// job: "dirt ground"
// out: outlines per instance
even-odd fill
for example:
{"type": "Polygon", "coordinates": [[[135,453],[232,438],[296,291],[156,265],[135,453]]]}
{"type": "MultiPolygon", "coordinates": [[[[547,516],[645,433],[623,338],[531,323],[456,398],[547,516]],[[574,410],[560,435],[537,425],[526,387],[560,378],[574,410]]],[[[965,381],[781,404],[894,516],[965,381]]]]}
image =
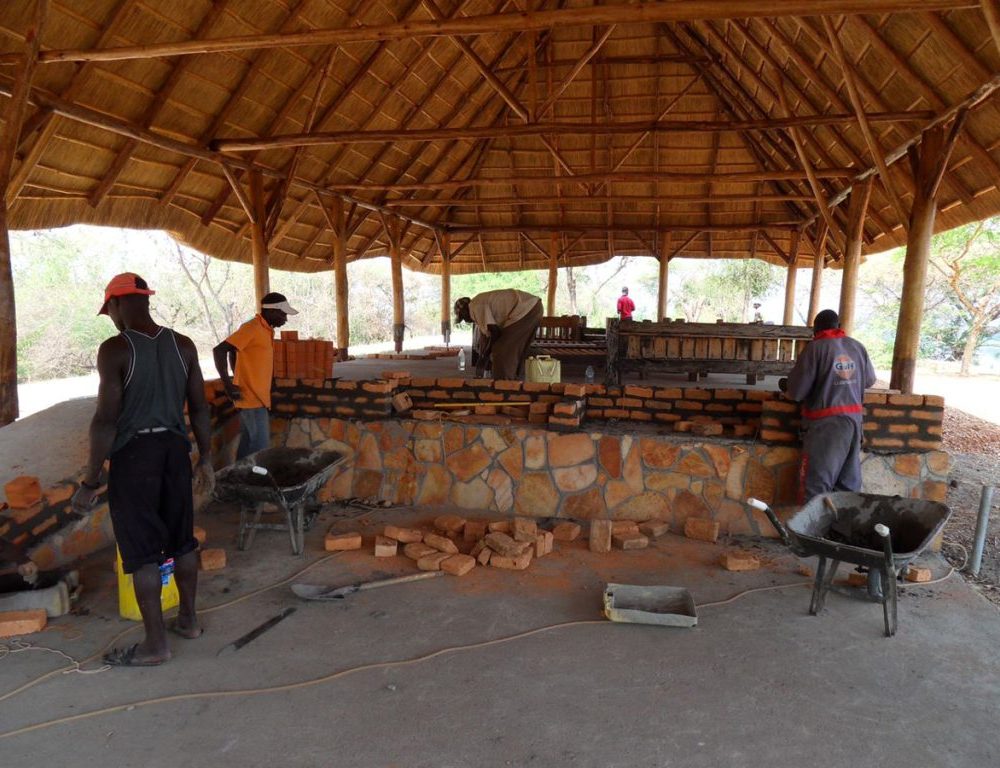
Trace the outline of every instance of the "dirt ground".
{"type": "MultiPolygon", "coordinates": [[[[944,448],[953,455],[952,486],[949,490],[947,501],[952,510],[952,517],[945,530],[944,555],[954,567],[961,568],[967,556],[971,556],[982,487],[987,485],[1000,486],[1000,425],[980,419],[954,408],[946,408],[944,423],[944,448]]],[[[1000,491],[995,491],[981,569],[977,577],[963,574],[968,581],[991,601],[1000,607],[1000,491]]]]}

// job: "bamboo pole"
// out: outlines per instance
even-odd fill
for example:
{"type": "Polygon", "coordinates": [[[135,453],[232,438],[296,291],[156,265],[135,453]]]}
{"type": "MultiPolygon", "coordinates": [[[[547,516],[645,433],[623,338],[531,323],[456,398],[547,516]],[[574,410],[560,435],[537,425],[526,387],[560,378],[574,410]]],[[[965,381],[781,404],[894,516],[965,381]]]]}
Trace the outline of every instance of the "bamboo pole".
{"type": "Polygon", "coordinates": [[[13,90],[4,115],[4,130],[0,140],[0,428],[16,420],[19,414],[17,383],[17,336],[15,290],[13,281],[6,195],[21,129],[26,113],[32,78],[36,67],[40,43],[39,39],[48,14],[48,0],[37,0],[31,24],[25,34],[25,48],[15,75],[13,90]]]}
{"type": "Polygon", "coordinates": [[[393,23],[280,34],[257,35],[90,50],[85,49],[45,51],[40,58],[43,63],[73,61],[112,61],[155,58],[257,49],[339,45],[351,43],[444,36],[479,35],[541,31],[556,27],[586,27],[615,24],[642,24],[742,18],[827,15],[832,14],[877,14],[898,12],[939,11],[971,7],[975,0],[764,0],[754,3],[737,2],[733,0],[675,0],[671,2],[641,2],[619,5],[600,5],[541,11],[524,11],[436,20],[407,19],[393,23]]]}
{"type": "MultiPolygon", "coordinates": [[[[492,125],[449,128],[356,130],[303,132],[259,138],[219,139],[210,143],[213,150],[223,152],[252,152],[293,147],[375,143],[399,143],[570,135],[584,136],[675,133],[719,133],[749,131],[785,131],[795,128],[854,124],[859,118],[854,114],[827,114],[748,120],[674,120],[583,123],[559,121],[535,122],[519,125],[492,125]]],[[[933,119],[935,112],[928,110],[893,112],[877,112],[865,116],[868,122],[903,122],[933,119]]]]}
{"type": "Polygon", "coordinates": [[[557,262],[559,250],[558,235],[554,232],[550,235],[549,252],[549,268],[546,313],[550,317],[555,315],[557,276],[557,262]]]}
{"type": "Polygon", "coordinates": [[[794,323],[794,310],[796,286],[798,267],[797,263],[799,247],[801,235],[798,231],[792,235],[788,259],[788,266],[786,275],[785,296],[783,316],[783,325],[790,325],[794,323]]]}
{"type": "Polygon", "coordinates": [[[668,302],[669,259],[668,255],[670,239],[670,233],[666,232],[661,235],[659,246],[659,253],[657,254],[659,270],[658,269],[657,321],[663,321],[667,316],[668,302]]]}
{"type": "MultiPolygon", "coordinates": [[[[899,217],[900,223],[906,228],[907,214],[897,193],[882,149],[870,126],[871,118],[865,111],[857,85],[853,69],[850,65],[843,47],[830,19],[823,16],[822,22],[835,57],[842,72],[850,101],[857,117],[858,124],[874,163],[878,170],[884,187],[899,217]]],[[[860,195],[870,195],[870,190],[866,192],[862,190],[860,195]]]]}
{"type": "Polygon", "coordinates": [[[848,212],[848,220],[847,241],[844,254],[839,311],[841,328],[849,335],[853,334],[857,287],[862,251],[865,219],[873,185],[874,177],[870,177],[866,184],[856,188],[851,196],[848,212]]]}
{"type": "Polygon", "coordinates": [[[393,311],[393,339],[396,352],[401,352],[403,347],[405,328],[405,314],[401,260],[400,233],[400,227],[399,220],[393,217],[384,217],[383,219],[389,244],[393,311]]]}
{"type": "Polygon", "coordinates": [[[1000,3],[996,0],[981,0],[981,7],[992,35],[995,44],[998,50],[1000,50],[1000,3]]]}
{"type": "Polygon", "coordinates": [[[715,233],[731,232],[750,233],[766,229],[777,231],[795,231],[798,227],[798,223],[786,220],[772,223],[762,222],[743,225],[713,224],[705,224],[675,225],[655,227],[640,227],[623,224],[611,224],[600,226],[580,225],[569,222],[559,225],[536,225],[526,224],[520,225],[486,226],[460,225],[448,227],[452,234],[480,233],[485,234],[512,234],[526,232],[602,234],[609,232],[623,232],[632,233],[638,230],[647,232],[652,231],[660,232],[669,231],[694,231],[698,233],[717,232],[715,233]]]}
{"type": "Polygon", "coordinates": [[[270,292],[269,279],[269,256],[265,230],[266,206],[262,175],[258,172],[252,170],[249,174],[249,198],[254,214],[254,218],[251,228],[253,273],[257,308],[259,309],[264,296],[270,292]]]}
{"type": "Polygon", "coordinates": [[[441,329],[444,342],[446,346],[450,344],[451,332],[451,317],[452,313],[451,298],[451,237],[446,231],[438,236],[437,240],[442,262],[441,271],[441,329]]]}
{"type": "Polygon", "coordinates": [[[818,234],[815,243],[815,256],[813,264],[812,277],[809,305],[807,317],[807,324],[812,325],[815,316],[819,311],[819,304],[821,296],[822,281],[825,264],[825,254],[828,229],[825,222],[820,222],[818,234]]]}
{"type": "MultiPolygon", "coordinates": [[[[598,182],[615,183],[656,183],[675,184],[682,183],[705,184],[710,175],[705,173],[667,172],[620,172],[614,173],[599,172],[587,174],[578,174],[570,178],[557,179],[550,175],[520,175],[515,177],[473,178],[440,182],[406,183],[381,183],[365,181],[345,183],[331,183],[327,188],[334,191],[351,190],[361,190],[407,192],[456,190],[474,187],[523,185],[535,183],[549,185],[557,184],[598,182]]],[[[714,182],[725,183],[792,181],[804,181],[807,177],[805,172],[797,170],[756,170],[750,171],[718,173],[711,177],[714,182]]],[[[854,178],[855,172],[848,168],[812,169],[816,178],[848,180],[854,178]]]]}
{"type": "Polygon", "coordinates": [[[667,203],[692,204],[730,204],[736,202],[814,202],[813,195],[799,194],[749,194],[687,195],[667,194],[655,196],[596,194],[592,195],[579,195],[531,197],[483,197],[413,198],[385,201],[382,205],[387,209],[407,208],[476,207],[534,205],[551,205],[581,203],[591,203],[597,205],[612,203],[661,205],[667,203]]]}

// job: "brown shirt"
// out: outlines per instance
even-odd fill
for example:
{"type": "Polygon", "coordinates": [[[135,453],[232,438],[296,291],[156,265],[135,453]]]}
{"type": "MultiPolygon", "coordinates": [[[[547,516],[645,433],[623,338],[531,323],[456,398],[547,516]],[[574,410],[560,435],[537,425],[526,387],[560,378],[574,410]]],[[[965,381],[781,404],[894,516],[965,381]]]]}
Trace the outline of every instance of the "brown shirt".
{"type": "Polygon", "coordinates": [[[526,292],[514,289],[502,289],[480,293],[470,300],[469,311],[473,321],[484,334],[490,325],[496,325],[502,328],[508,327],[524,317],[541,301],[538,297],[526,292]]]}

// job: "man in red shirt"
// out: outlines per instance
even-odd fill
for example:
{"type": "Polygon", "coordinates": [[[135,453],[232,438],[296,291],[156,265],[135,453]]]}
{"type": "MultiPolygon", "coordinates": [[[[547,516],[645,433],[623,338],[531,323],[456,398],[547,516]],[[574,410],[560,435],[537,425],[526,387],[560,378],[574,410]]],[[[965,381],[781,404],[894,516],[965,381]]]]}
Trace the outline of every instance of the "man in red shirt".
{"type": "Polygon", "coordinates": [[[617,303],[617,312],[621,320],[631,320],[635,309],[635,305],[628,295],[628,287],[623,287],[622,294],[617,303]]]}

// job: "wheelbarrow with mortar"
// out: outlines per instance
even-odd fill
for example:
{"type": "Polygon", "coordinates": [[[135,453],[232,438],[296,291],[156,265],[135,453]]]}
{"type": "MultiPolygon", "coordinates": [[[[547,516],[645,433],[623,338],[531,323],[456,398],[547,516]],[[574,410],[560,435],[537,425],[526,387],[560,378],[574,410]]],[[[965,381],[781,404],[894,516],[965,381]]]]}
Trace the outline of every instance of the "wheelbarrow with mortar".
{"type": "Polygon", "coordinates": [[[897,626],[897,577],[930,543],[942,530],[950,515],[950,509],[942,503],[891,496],[846,492],[819,495],[808,502],[783,524],[765,502],[752,498],[746,500],[749,505],[765,513],[786,546],[799,557],[817,556],[818,560],[809,612],[814,616],[821,611],[840,564],[845,563],[866,567],[869,572],[868,590],[870,597],[882,604],[886,636],[894,636],[897,626]]]}
{"type": "Polygon", "coordinates": [[[215,494],[217,499],[238,503],[240,507],[240,524],[237,543],[240,550],[248,549],[252,545],[256,530],[288,530],[293,554],[301,554],[303,550],[306,507],[313,503],[316,492],[333,477],[348,468],[353,457],[353,451],[345,444],[338,444],[337,449],[279,448],[264,449],[241,459],[217,473],[215,494]],[[268,504],[275,506],[285,517],[285,524],[261,522],[262,513],[268,504]]]}

